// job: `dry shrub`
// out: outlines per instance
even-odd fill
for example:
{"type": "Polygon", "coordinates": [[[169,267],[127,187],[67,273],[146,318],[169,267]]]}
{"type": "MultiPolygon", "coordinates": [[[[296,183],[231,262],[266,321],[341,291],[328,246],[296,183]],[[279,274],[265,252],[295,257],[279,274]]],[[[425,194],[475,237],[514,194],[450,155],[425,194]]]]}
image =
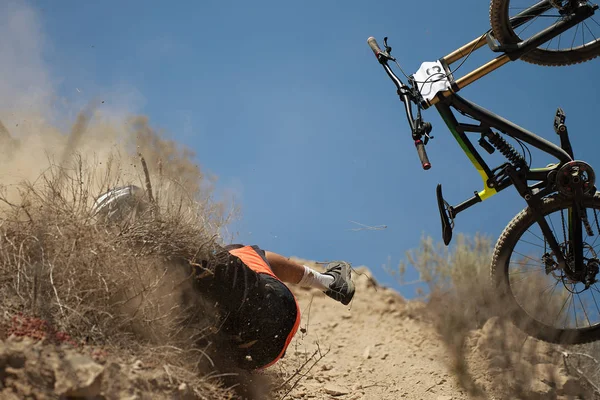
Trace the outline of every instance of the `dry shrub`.
{"type": "MultiPolygon", "coordinates": [[[[565,372],[557,347],[534,339],[515,327],[505,316],[507,308],[490,283],[490,267],[494,245],[490,239],[478,234],[471,239],[459,234],[451,247],[447,247],[428,238],[422,239],[420,248],[408,252],[406,261],[399,265],[400,276],[404,275],[409,267],[415,268],[420,276],[420,280],[428,285],[426,317],[434,326],[452,356],[452,368],[462,386],[472,395],[485,397],[492,391],[511,398],[535,398],[557,392],[565,382],[565,372]]],[[[533,293],[539,293],[538,286],[544,286],[544,281],[531,279],[528,289],[533,293]]],[[[539,299],[528,298],[534,310],[539,310],[542,306],[548,307],[548,303],[541,304],[539,299]]]]}
{"type": "Polygon", "coordinates": [[[133,117],[120,126],[100,118],[91,123],[91,110],[80,113],[69,136],[41,123],[39,129],[14,139],[3,125],[0,140],[2,146],[0,200],[0,294],[3,298],[4,333],[35,334],[47,341],[52,337],[104,348],[118,356],[130,356],[168,365],[176,381],[187,381],[197,393],[210,389],[213,399],[225,394],[202,376],[215,375],[214,357],[219,353],[212,347],[217,318],[213,305],[198,292],[194,276],[203,261],[212,261],[219,246],[221,230],[233,215],[227,213],[223,203],[213,200],[211,183],[192,160],[192,153],[165,139],[149,125],[146,117],[133,117]],[[108,224],[91,214],[94,198],[109,189],[134,182],[146,189],[144,197],[154,205],[142,213],[117,224],[108,224]]]}
{"type": "Polygon", "coordinates": [[[461,304],[457,311],[465,317],[458,318],[448,315],[449,321],[439,321],[440,328],[460,324],[452,327],[451,331],[462,330],[470,330],[482,327],[489,318],[495,315],[491,308],[491,299],[489,288],[489,270],[493,249],[489,238],[477,234],[472,240],[463,235],[458,235],[454,240],[453,247],[447,247],[440,243],[435,243],[431,237],[423,238],[419,249],[407,252],[407,261],[401,263],[399,269],[402,277],[410,266],[415,268],[419,274],[421,281],[428,285],[428,300],[431,310],[434,305],[440,308],[440,317],[447,315],[442,308],[451,308],[450,300],[454,299],[461,304]]]}
{"type": "MultiPolygon", "coordinates": [[[[195,289],[191,265],[210,259],[218,245],[218,232],[206,220],[216,223],[222,216],[209,214],[210,206],[198,203],[190,193],[177,193],[173,190],[160,197],[171,200],[145,213],[116,225],[108,225],[94,219],[89,210],[95,194],[89,189],[95,170],[86,166],[85,160],[78,158],[70,165],[53,165],[34,183],[23,183],[17,187],[22,202],[14,203],[0,196],[4,204],[0,216],[0,290],[3,300],[4,315],[24,314],[38,317],[48,322],[54,329],[65,332],[72,338],[87,344],[125,352],[148,353],[155,362],[159,359],[191,374],[212,363],[198,345],[215,324],[212,308],[195,289]]],[[[197,375],[196,384],[204,382],[197,375]]]]}

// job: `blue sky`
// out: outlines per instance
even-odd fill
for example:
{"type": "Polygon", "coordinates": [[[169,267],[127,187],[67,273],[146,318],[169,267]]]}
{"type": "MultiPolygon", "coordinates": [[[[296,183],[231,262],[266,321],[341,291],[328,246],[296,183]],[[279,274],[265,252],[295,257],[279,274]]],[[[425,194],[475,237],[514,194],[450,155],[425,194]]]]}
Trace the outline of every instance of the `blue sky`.
{"type": "MultiPolygon", "coordinates": [[[[353,1],[182,1],[172,2],[142,1],[62,2],[38,0],[18,5],[33,8],[44,42],[39,50],[45,67],[62,98],[74,103],[86,96],[104,95],[106,105],[146,114],[154,126],[165,130],[170,137],[195,151],[200,166],[219,177],[218,188],[223,193],[235,193],[243,218],[232,227],[239,240],[281,253],[315,260],[344,259],[356,265],[368,265],[380,281],[398,288],[381,267],[389,260],[395,266],[424,234],[441,240],[435,193],[435,185],[442,182],[446,198],[455,205],[483,187],[479,177],[433,108],[426,113],[436,137],[427,148],[433,167],[429,172],[421,170],[395,89],[375,59],[365,41],[369,36],[388,37],[394,54],[408,73],[415,72],[422,61],[434,61],[489,29],[487,0],[463,0],[460,7],[450,7],[446,1],[415,2],[379,1],[370,3],[353,1]],[[351,220],[370,225],[388,225],[381,231],[353,231],[351,220]]],[[[576,156],[598,165],[598,61],[572,67],[546,68],[515,61],[463,91],[462,95],[552,141],[559,142],[551,127],[557,105],[565,109],[576,156]]],[[[496,238],[510,219],[525,205],[511,189],[461,214],[456,221],[456,231],[472,235],[479,231],[496,238]]],[[[457,77],[495,55],[484,48],[458,71],[457,77]]],[[[549,160],[537,156],[533,164],[544,166],[549,160]]],[[[412,296],[412,288],[399,288],[404,295],[412,296]]]]}

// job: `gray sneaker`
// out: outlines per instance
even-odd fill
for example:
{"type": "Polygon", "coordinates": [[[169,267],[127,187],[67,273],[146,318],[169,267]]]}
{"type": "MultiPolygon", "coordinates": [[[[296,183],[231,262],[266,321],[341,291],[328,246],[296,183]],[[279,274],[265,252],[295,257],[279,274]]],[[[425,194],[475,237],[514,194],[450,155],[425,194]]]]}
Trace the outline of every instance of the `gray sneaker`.
{"type": "Polygon", "coordinates": [[[345,305],[349,304],[353,297],[355,292],[355,288],[351,278],[351,267],[347,262],[341,261],[335,261],[328,264],[324,274],[332,276],[334,278],[334,282],[329,287],[329,289],[324,293],[335,300],[340,302],[345,305]]]}

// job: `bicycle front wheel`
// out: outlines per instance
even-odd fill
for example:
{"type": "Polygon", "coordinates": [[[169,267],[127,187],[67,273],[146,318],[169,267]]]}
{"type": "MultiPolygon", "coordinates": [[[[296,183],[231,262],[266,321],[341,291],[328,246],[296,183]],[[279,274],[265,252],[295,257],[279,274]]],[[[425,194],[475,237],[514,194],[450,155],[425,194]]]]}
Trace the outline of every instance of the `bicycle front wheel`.
{"type": "MultiPolygon", "coordinates": [[[[582,344],[600,339],[600,283],[596,282],[598,275],[598,253],[600,253],[600,194],[583,200],[582,224],[585,228],[583,236],[584,262],[585,272],[581,275],[587,278],[588,285],[582,282],[587,279],[575,278],[572,273],[559,268],[556,256],[550,248],[536,221],[531,209],[527,208],[512,219],[498,240],[494,253],[491,269],[491,277],[500,298],[502,308],[519,328],[534,337],[548,342],[566,344],[582,344]]],[[[571,259],[568,250],[571,246],[569,239],[569,212],[572,202],[559,196],[555,196],[544,199],[541,211],[569,264],[571,259]]]]}
{"type": "MultiPolygon", "coordinates": [[[[503,45],[515,44],[526,39],[560,21],[576,3],[591,3],[590,1],[578,0],[491,0],[490,7],[490,20],[493,33],[496,39],[503,45]],[[531,18],[517,26],[513,26],[511,19],[534,5],[542,11],[531,14],[531,18]]],[[[523,55],[520,59],[533,64],[548,66],[565,66],[584,62],[600,56],[600,18],[594,15],[575,26],[541,46],[523,55]]],[[[520,16],[528,17],[524,14],[520,16]]]]}

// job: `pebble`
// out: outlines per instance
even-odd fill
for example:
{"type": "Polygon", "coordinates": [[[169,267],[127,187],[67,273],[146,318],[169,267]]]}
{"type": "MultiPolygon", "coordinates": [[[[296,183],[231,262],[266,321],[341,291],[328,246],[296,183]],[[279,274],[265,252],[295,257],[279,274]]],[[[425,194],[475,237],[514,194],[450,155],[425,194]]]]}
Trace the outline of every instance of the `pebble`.
{"type": "Polygon", "coordinates": [[[370,359],[371,357],[370,352],[370,348],[371,347],[367,346],[364,351],[363,354],[363,358],[366,359],[370,359]]]}
{"type": "Polygon", "coordinates": [[[349,391],[342,387],[337,385],[329,384],[324,387],[324,391],[328,394],[334,396],[341,396],[345,395],[349,393],[349,391]]]}

